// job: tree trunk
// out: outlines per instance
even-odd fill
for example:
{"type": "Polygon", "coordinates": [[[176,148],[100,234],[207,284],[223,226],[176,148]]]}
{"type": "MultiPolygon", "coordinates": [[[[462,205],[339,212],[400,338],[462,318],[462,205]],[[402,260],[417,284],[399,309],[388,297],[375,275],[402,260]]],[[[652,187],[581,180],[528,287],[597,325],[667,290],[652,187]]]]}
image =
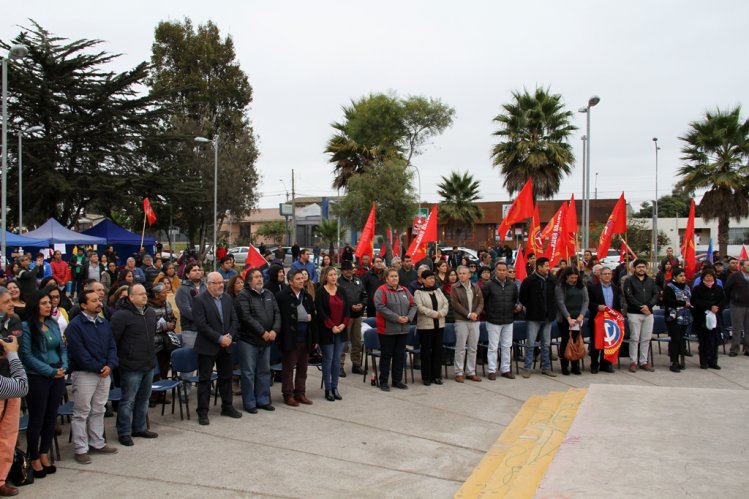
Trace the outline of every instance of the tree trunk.
{"type": "Polygon", "coordinates": [[[729,231],[729,217],[725,215],[721,215],[718,219],[718,244],[719,250],[721,257],[725,257],[728,253],[729,231]]]}

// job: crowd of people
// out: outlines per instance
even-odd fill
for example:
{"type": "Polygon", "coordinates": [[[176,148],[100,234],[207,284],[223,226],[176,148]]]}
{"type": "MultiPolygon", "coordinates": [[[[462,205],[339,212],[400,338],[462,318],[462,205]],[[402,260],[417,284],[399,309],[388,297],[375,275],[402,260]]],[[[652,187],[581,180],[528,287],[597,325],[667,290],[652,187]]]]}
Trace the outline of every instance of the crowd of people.
{"type": "MultiPolygon", "coordinates": [[[[595,263],[589,251],[551,270],[547,258],[528,255],[527,278],[517,280],[511,251],[480,251],[478,262],[454,252],[445,257],[437,250],[417,263],[408,256],[391,258],[388,267],[382,256],[365,256],[356,262],[347,247],[338,266],[324,253],[299,247],[297,257],[287,270],[282,253],[269,254],[266,267],[237,270],[232,254],[222,256],[215,271],[206,274],[194,254],[186,253],[177,262],[163,261],[159,255],[133,255],[121,261],[112,247],[103,252],[78,250],[66,263],[57,250],[48,262],[43,254],[23,254],[0,277],[0,335],[5,354],[0,361],[0,397],[5,402],[0,419],[0,496],[16,495],[19,490],[4,481],[13,460],[22,405],[27,413],[26,451],[37,480],[57,471],[50,457],[59,405],[69,390],[74,406],[71,427],[75,461],[82,464],[92,463],[92,455],[116,454],[119,450],[103,437],[110,390],[119,386],[122,395],[116,408],[117,439],[122,447],[134,446],[136,438],[158,438],[146,423],[154,379],[183,376],[171,367],[177,355],[194,355],[197,360],[197,411],[199,425],[210,425],[209,410],[212,387],[221,395],[221,417],[242,418],[232,399],[240,394],[243,412],[274,411],[271,395],[271,363],[280,362],[282,402],[293,407],[313,404],[305,389],[309,364],[321,366],[325,401],[342,401],[339,379],[346,376],[346,357],[350,355],[351,373],[364,375],[362,344],[365,318],[373,318],[381,355],[376,383],[382,391],[409,388],[403,379],[407,342],[414,324],[420,346],[421,382],[426,386],[441,385],[445,352],[443,341],[446,324],[452,323],[455,333],[454,380],[459,383],[483,381],[476,371],[481,322],[485,322],[488,338],[487,379],[516,379],[511,368],[514,323],[524,320],[526,332],[522,377],[529,378],[540,356],[540,374],[554,378],[551,327],[556,321],[561,341],[559,352],[594,325],[596,315],[608,308],[625,314],[629,323],[629,371],[653,371],[649,351],[656,309],[661,307],[669,334],[670,370],[677,373],[685,368],[686,334],[691,327],[699,339],[699,367],[718,369],[718,346],[722,341],[722,311],[729,307],[733,328],[730,355],[749,354],[749,260],[705,264],[691,283],[670,249],[655,278],[648,274],[648,263],[638,258],[613,270],[595,263]],[[240,373],[238,385],[232,385],[236,367],[240,373]]],[[[613,372],[613,367],[590,342],[590,373],[613,372]]],[[[560,356],[561,375],[582,375],[580,360],[560,356]]],[[[188,384],[184,383],[179,397],[189,397],[188,384]]]]}

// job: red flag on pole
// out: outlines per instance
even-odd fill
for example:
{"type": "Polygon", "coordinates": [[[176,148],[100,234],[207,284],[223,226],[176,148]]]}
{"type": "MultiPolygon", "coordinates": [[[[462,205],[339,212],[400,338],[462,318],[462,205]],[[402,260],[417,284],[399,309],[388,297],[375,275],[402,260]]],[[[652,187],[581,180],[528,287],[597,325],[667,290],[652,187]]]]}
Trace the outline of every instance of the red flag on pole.
{"type": "Polygon", "coordinates": [[[399,257],[400,259],[401,254],[400,245],[400,241],[401,233],[397,231],[396,232],[394,239],[392,249],[394,258],[395,257],[399,257]]]}
{"type": "Polygon", "coordinates": [[[532,252],[536,255],[540,255],[543,254],[543,241],[541,237],[540,220],[537,203],[534,207],[529,236],[529,241],[532,252]]]}
{"type": "Polygon", "coordinates": [[[743,243],[742,245],[742,249],[739,256],[739,260],[749,259],[749,254],[745,245],[743,243]]]}
{"type": "Polygon", "coordinates": [[[576,206],[574,194],[572,194],[568,204],[566,220],[566,227],[569,235],[566,253],[566,258],[568,258],[576,253],[577,249],[577,242],[578,224],[576,210],[576,206]]]}
{"type": "Polygon", "coordinates": [[[545,256],[549,259],[549,266],[554,267],[561,259],[565,258],[567,247],[567,242],[569,238],[569,232],[566,226],[567,216],[567,204],[563,202],[559,209],[553,218],[550,224],[552,228],[550,236],[550,242],[547,247],[545,256]]]}
{"type": "Polygon", "coordinates": [[[251,243],[248,248],[248,252],[246,260],[246,264],[249,264],[253,268],[259,268],[265,266],[268,262],[254,246],[251,243]]]}
{"type": "Polygon", "coordinates": [[[529,178],[508,211],[507,216],[503,218],[498,229],[498,237],[503,240],[505,235],[510,228],[512,224],[517,223],[533,216],[534,203],[533,200],[533,191],[532,180],[529,178]]]}
{"type": "Polygon", "coordinates": [[[436,204],[430,212],[425,222],[421,227],[418,233],[407,250],[406,255],[412,256],[412,261],[417,262],[427,257],[427,248],[429,243],[437,241],[438,208],[436,204]]]}
{"type": "Polygon", "coordinates": [[[689,216],[682,243],[681,252],[684,264],[684,269],[687,279],[692,279],[696,271],[696,250],[694,242],[695,208],[695,202],[692,198],[690,206],[689,216]]]}
{"type": "Polygon", "coordinates": [[[380,248],[379,255],[380,257],[385,258],[388,247],[392,248],[392,230],[389,225],[386,230],[386,238],[380,248]]]}
{"type": "Polygon", "coordinates": [[[376,206],[373,201],[372,206],[359,240],[355,253],[356,258],[360,258],[364,255],[369,255],[372,259],[374,251],[373,245],[375,234],[375,228],[376,206]]]}
{"type": "Polygon", "coordinates": [[[143,207],[146,219],[147,219],[149,226],[153,225],[157,219],[156,215],[152,208],[149,200],[146,196],[143,201],[143,207]]]}
{"type": "MultiPolygon", "coordinates": [[[[551,236],[554,229],[554,222],[562,213],[566,213],[567,204],[563,202],[555,213],[549,220],[545,227],[541,232],[539,238],[543,241],[550,240],[551,236]]],[[[564,219],[566,220],[566,215],[564,219]]]]}
{"type": "Polygon", "coordinates": [[[626,233],[626,203],[623,192],[622,193],[607,221],[600,236],[597,254],[599,260],[605,258],[609,249],[613,235],[619,233],[626,233]]]}
{"type": "Polygon", "coordinates": [[[516,259],[514,264],[515,270],[515,278],[521,281],[525,280],[527,276],[526,263],[524,248],[519,248],[517,254],[516,259]]]}

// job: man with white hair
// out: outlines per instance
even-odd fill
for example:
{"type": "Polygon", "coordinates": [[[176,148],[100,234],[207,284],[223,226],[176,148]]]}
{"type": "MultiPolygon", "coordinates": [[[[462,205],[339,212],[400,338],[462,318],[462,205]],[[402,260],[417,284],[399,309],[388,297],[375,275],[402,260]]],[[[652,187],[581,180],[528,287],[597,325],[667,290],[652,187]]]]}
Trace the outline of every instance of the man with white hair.
{"type": "Polygon", "coordinates": [[[215,364],[218,376],[218,388],[222,401],[221,415],[233,418],[241,418],[242,414],[232,406],[232,370],[233,364],[231,352],[232,344],[237,334],[238,320],[231,297],[224,293],[224,279],[219,272],[210,272],[206,278],[207,292],[199,294],[193,300],[193,317],[198,333],[195,343],[194,349],[198,356],[199,381],[198,386],[198,404],[197,411],[200,425],[209,425],[208,411],[210,406],[210,390],[211,378],[215,364]]]}

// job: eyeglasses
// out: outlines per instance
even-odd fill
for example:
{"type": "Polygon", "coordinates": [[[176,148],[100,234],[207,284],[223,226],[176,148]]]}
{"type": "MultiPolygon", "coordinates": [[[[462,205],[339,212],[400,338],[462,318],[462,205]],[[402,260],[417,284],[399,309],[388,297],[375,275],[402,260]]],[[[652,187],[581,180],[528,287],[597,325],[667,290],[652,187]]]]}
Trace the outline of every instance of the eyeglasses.
{"type": "Polygon", "coordinates": [[[208,281],[208,284],[219,285],[223,285],[224,283],[224,281],[208,281]]]}

